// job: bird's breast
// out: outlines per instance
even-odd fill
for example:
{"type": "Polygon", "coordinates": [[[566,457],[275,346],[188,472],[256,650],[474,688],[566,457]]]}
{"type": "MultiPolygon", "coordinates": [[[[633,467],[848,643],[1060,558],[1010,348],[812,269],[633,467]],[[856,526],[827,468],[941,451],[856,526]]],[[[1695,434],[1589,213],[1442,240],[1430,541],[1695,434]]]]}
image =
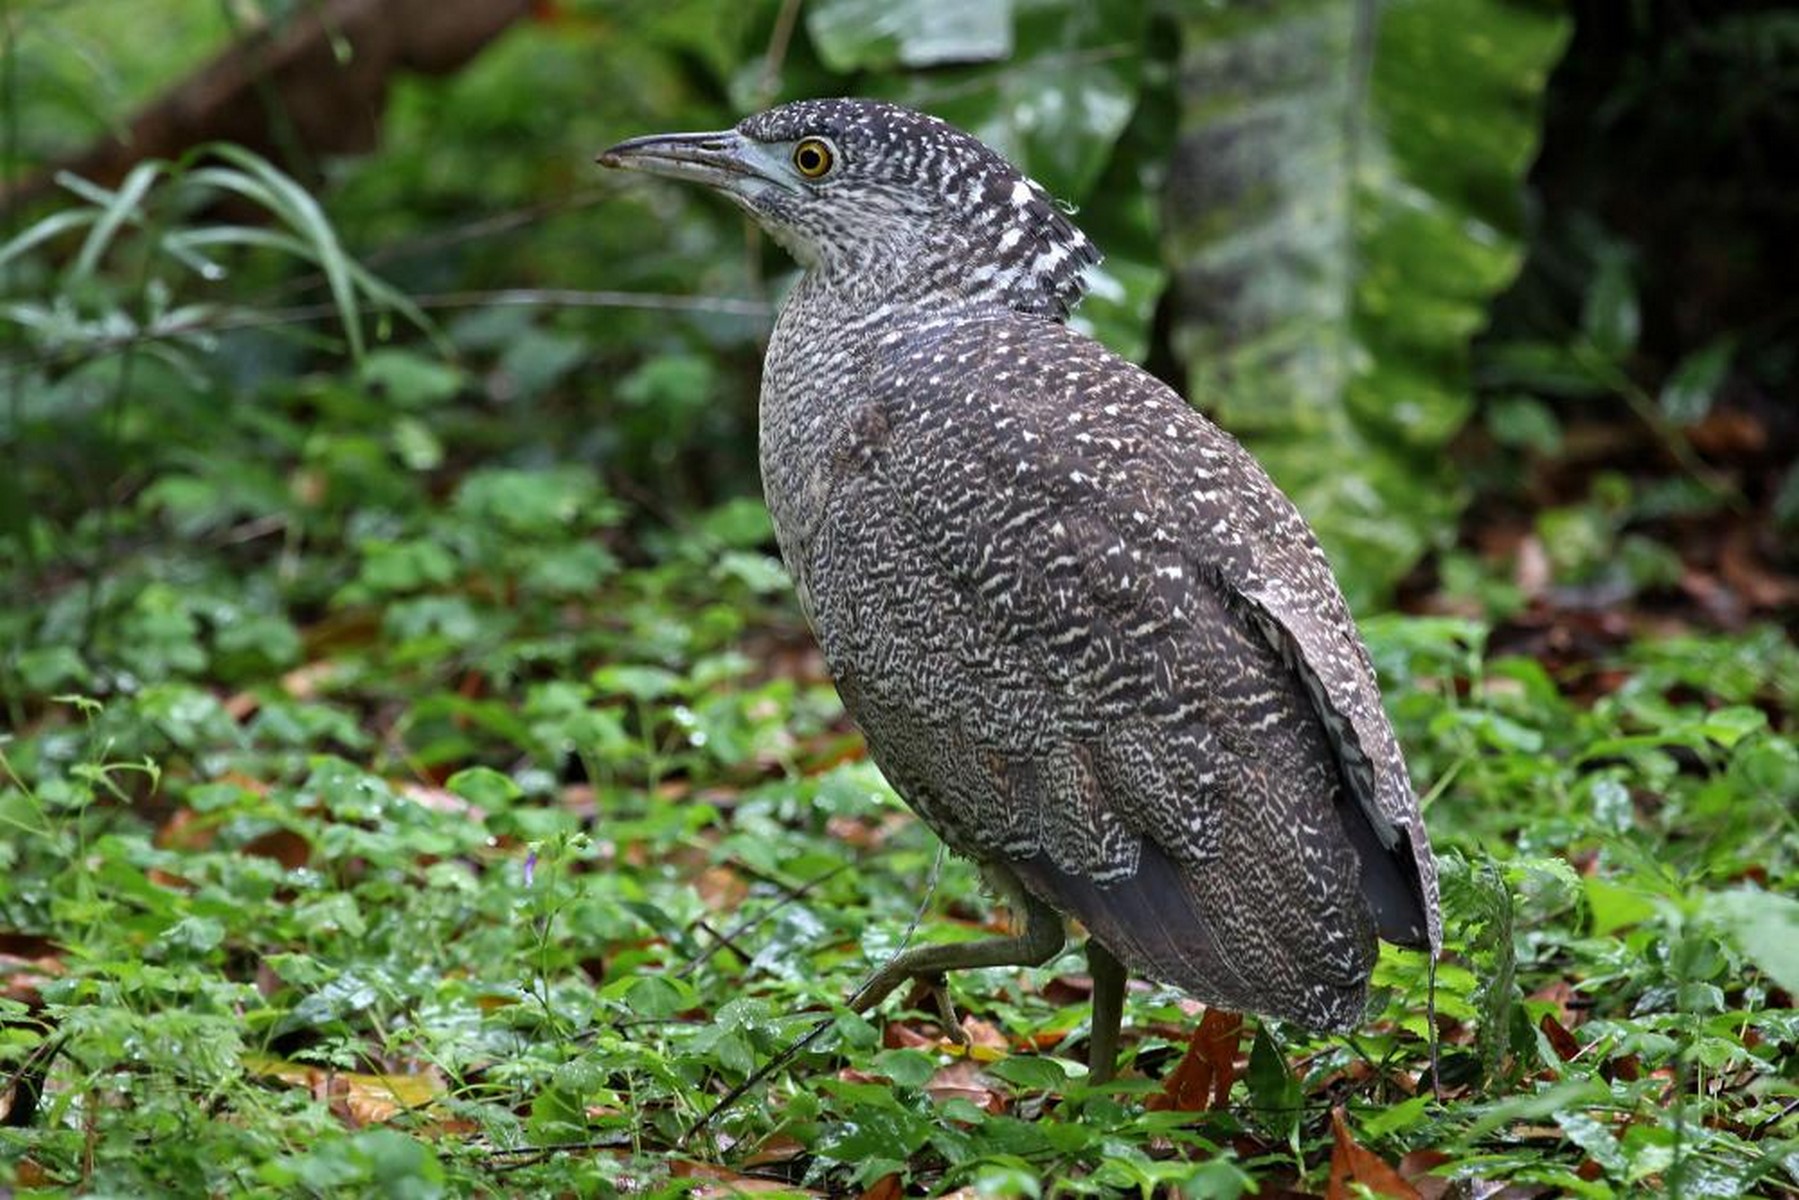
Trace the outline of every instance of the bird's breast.
{"type": "Polygon", "coordinates": [[[765,358],[759,413],[760,459],[764,491],[784,561],[803,591],[808,585],[819,526],[832,511],[831,496],[839,486],[871,473],[891,431],[880,407],[875,401],[866,357],[851,349],[860,339],[846,336],[844,323],[820,318],[817,303],[795,302],[782,313],[765,358]]]}

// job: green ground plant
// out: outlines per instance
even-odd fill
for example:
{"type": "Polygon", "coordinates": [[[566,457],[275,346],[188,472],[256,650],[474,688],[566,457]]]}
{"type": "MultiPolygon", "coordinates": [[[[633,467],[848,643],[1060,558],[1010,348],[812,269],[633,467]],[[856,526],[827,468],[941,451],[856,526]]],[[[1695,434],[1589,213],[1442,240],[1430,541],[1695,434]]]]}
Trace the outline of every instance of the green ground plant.
{"type": "MultiPolygon", "coordinates": [[[[1555,654],[1518,635],[1519,586],[1462,551],[1443,562],[1444,616],[1381,614],[1364,624],[1442,859],[1447,952],[1435,978],[1442,1095],[1432,1093],[1427,964],[1401,951],[1382,959],[1368,1029],[1345,1039],[1268,1026],[1242,1039],[1222,1107],[1168,1102],[1197,1013],[1179,994],[1144,986],[1128,996],[1125,1078],[1100,1089],[1085,1082],[1086,980],[1073,953],[1038,972],[974,971],[950,980],[971,1045],[952,1044],[933,1011],[846,1012],[843,997],[904,942],[975,937],[995,919],[969,866],[940,852],[862,757],[791,600],[740,446],[763,301],[707,308],[704,295],[766,296],[760,260],[717,212],[625,202],[584,214],[623,288],[701,299],[682,311],[443,303],[467,277],[532,282],[582,259],[565,213],[519,241],[473,242],[464,260],[367,253],[421,236],[410,207],[505,206],[537,196],[541,179],[477,168],[542,117],[521,72],[546,89],[599,57],[636,91],[706,115],[680,72],[724,73],[766,29],[719,30],[678,3],[633,41],[534,31],[452,85],[407,85],[395,101],[393,173],[351,169],[327,211],[271,164],[238,149],[143,168],[114,189],[81,184],[0,244],[0,370],[0,1185],[14,1195],[1093,1195],[1442,1194],[1788,1196],[1799,1180],[1799,649],[1772,621],[1729,631],[1648,619],[1555,654]],[[447,110],[462,136],[420,149],[447,110]]],[[[1555,585],[1655,587],[1680,561],[1639,529],[1666,496],[1600,480],[1584,502],[1547,511],[1555,585]]],[[[1627,353],[1615,279],[1562,350],[1617,387],[1627,353]]],[[[1489,419],[1512,455],[1560,435],[1531,361],[1489,419]]],[[[900,48],[843,39],[822,19],[811,79],[882,69],[900,48]]],[[[1702,362],[1675,393],[1642,392],[1672,420],[1707,384],[1702,362]]],[[[1147,341],[1148,304],[1128,291],[1108,317],[1147,341]]],[[[1091,185],[1105,161],[1088,153],[1067,168],[1091,185]]]]}

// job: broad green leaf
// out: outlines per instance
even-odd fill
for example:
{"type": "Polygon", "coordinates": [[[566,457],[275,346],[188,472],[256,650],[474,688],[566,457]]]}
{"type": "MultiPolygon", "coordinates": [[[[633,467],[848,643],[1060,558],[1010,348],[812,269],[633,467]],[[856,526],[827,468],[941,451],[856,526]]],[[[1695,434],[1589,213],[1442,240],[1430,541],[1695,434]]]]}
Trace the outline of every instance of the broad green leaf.
{"type": "Polygon", "coordinates": [[[1258,1027],[1249,1056],[1246,1081],[1253,1107],[1265,1126],[1275,1131],[1283,1139],[1290,1135],[1303,1110],[1304,1099],[1301,1087],[1289,1068],[1284,1056],[1265,1028],[1258,1027]]]}
{"type": "Polygon", "coordinates": [[[205,917],[189,916],[181,919],[164,931],[150,946],[157,954],[204,954],[217,948],[224,940],[225,930],[221,922],[205,917]]]}
{"type": "Polygon", "coordinates": [[[1585,879],[1584,887],[1594,934],[1604,936],[1647,919],[1655,914],[1656,910],[1651,900],[1639,891],[1593,876],[1585,879]]]}
{"type": "Polygon", "coordinates": [[[1569,346],[1549,341],[1521,340],[1506,342],[1486,349],[1482,356],[1481,382],[1489,386],[1516,387],[1536,394],[1572,398],[1590,397],[1606,394],[1612,386],[1569,346]]]}
{"type": "Polygon", "coordinates": [[[539,1092],[532,1101],[526,1128],[534,1142],[549,1145],[577,1140],[584,1130],[586,1119],[585,1108],[580,1097],[557,1087],[551,1087],[539,1092]]]}
{"type": "Polygon", "coordinates": [[[1012,49],[1011,0],[964,0],[952,5],[929,0],[823,0],[806,6],[806,27],[822,59],[835,71],[894,66],[925,67],[941,64],[991,61],[1005,58],[1012,49]]]}
{"type": "Polygon", "coordinates": [[[1181,135],[1165,189],[1165,243],[1176,289],[1175,343],[1186,365],[1190,398],[1244,438],[1317,527],[1353,601],[1364,605],[1382,595],[1453,522],[1462,500],[1441,452],[1471,411],[1466,346],[1484,322],[1487,300],[1510,280],[1520,263],[1518,185],[1535,147],[1537,97],[1566,37],[1567,21],[1553,7],[1526,0],[1289,0],[1280,4],[1191,6],[1182,18],[1181,135]]]}
{"type": "Polygon", "coordinates": [[[683,684],[680,676],[663,668],[632,664],[617,664],[599,668],[592,675],[593,686],[601,693],[626,695],[638,700],[646,701],[680,693],[683,684]]]}
{"type": "Polygon", "coordinates": [[[1558,1111],[1552,1115],[1568,1139],[1583,1149],[1608,1172],[1621,1175],[1629,1165],[1616,1137],[1609,1128],[1585,1112],[1571,1111],[1558,1111]]]}
{"type": "Polygon", "coordinates": [[[737,551],[727,551],[721,555],[715,568],[716,574],[722,577],[736,578],[753,592],[762,595],[776,595],[784,593],[791,585],[790,578],[779,560],[769,555],[737,551]]]}
{"type": "Polygon", "coordinates": [[[489,767],[477,766],[457,771],[446,780],[446,787],[460,797],[490,810],[503,809],[523,794],[522,790],[512,778],[489,767]]]}
{"type": "MultiPolygon", "coordinates": [[[[1074,7],[1048,0],[1023,0],[1002,4],[986,3],[1011,14],[1011,52],[1003,61],[942,69],[926,74],[869,79],[870,93],[932,112],[970,132],[1001,151],[1062,200],[1085,203],[1137,104],[1142,77],[1142,39],[1148,16],[1145,0],[1103,0],[1074,7]]],[[[926,8],[952,9],[949,5],[888,3],[920,38],[929,25],[921,13],[926,8]]]]}
{"type": "Polygon", "coordinates": [[[371,352],[362,360],[359,373],[364,384],[382,389],[386,401],[402,409],[424,409],[451,399],[466,383],[465,372],[432,356],[401,349],[382,349],[371,352]]]}
{"type": "Polygon", "coordinates": [[[1767,728],[1767,716],[1761,709],[1745,705],[1721,708],[1706,714],[1700,725],[1700,731],[1707,737],[1725,747],[1733,747],[1745,737],[1767,728]]]}
{"type": "Polygon", "coordinates": [[[1578,900],[1583,880],[1570,864],[1563,858],[1533,858],[1514,858],[1505,868],[1506,881],[1521,906],[1534,913],[1545,913],[1562,910],[1578,900]]]}
{"type": "Polygon", "coordinates": [[[1559,448],[1562,438],[1562,430],[1553,410],[1536,398],[1524,395],[1501,397],[1486,407],[1486,425],[1496,440],[1506,445],[1524,448],[1543,454],[1552,454],[1559,448]]]}
{"type": "Polygon", "coordinates": [[[1799,900],[1753,889],[1738,889],[1708,896],[1702,907],[1703,914],[1723,927],[1744,952],[1772,981],[1791,994],[1799,994],[1799,900]]]}
{"type": "Polygon", "coordinates": [[[1068,1075],[1055,1059],[1026,1055],[1014,1055],[999,1059],[985,1066],[987,1072],[1018,1087],[1031,1090],[1051,1090],[1059,1088],[1065,1084],[1068,1075]]]}
{"type": "Polygon", "coordinates": [[[1429,1111],[1435,1101],[1433,1096],[1426,1093],[1392,1104],[1377,1108],[1361,1118],[1360,1124],[1362,1136],[1370,1141],[1409,1131],[1427,1120],[1429,1111]]]}
{"type": "Polygon", "coordinates": [[[761,501],[740,498],[722,504],[706,513],[694,523],[695,532],[707,538],[716,539],[724,548],[745,550],[773,544],[773,527],[765,506],[761,501]]]}
{"type": "Polygon", "coordinates": [[[938,1068],[932,1056],[915,1049],[895,1049],[881,1051],[874,1059],[874,1071],[887,1076],[897,1087],[924,1087],[938,1068]]]}
{"type": "Polygon", "coordinates": [[[493,467],[469,473],[458,488],[453,504],[460,514],[491,524],[511,535],[538,540],[562,536],[585,521],[610,519],[612,506],[600,496],[597,480],[588,472],[578,467],[528,470],[493,467]]]}
{"type": "Polygon", "coordinates": [[[647,1018],[663,1018],[673,1015],[693,1002],[692,990],[665,975],[647,974],[629,981],[624,991],[624,1001],[634,1014],[647,1018]]]}
{"type": "Polygon", "coordinates": [[[1680,425],[1692,425],[1704,418],[1710,411],[1718,390],[1727,376],[1735,351],[1735,344],[1729,339],[1720,339],[1682,360],[1664,384],[1658,398],[1659,407],[1665,416],[1680,425]]]}
{"type": "Polygon", "coordinates": [[[618,386],[618,396],[627,403],[660,411],[671,409],[687,409],[705,405],[713,401],[718,391],[717,369],[710,359],[684,354],[668,354],[649,359],[623,379],[618,386]]]}
{"type": "Polygon", "coordinates": [[[1463,1144],[1474,1145],[1494,1131],[1514,1122],[1527,1121],[1549,1116],[1559,1111],[1570,1111],[1580,1105],[1604,1102],[1610,1099],[1609,1089],[1601,1080],[1588,1076],[1560,1082],[1531,1093],[1517,1094],[1482,1105],[1471,1106],[1467,1111],[1478,1115],[1461,1133],[1463,1144]]]}
{"type": "Polygon", "coordinates": [[[1627,257],[1620,251],[1603,255],[1584,299],[1582,315],[1582,330],[1595,349],[1607,359],[1615,362],[1624,358],[1635,348],[1640,332],[1641,319],[1640,306],[1627,257]]]}
{"type": "Polygon", "coordinates": [[[409,470],[420,472],[434,470],[442,465],[445,453],[443,443],[431,425],[415,417],[405,416],[396,418],[391,431],[392,442],[398,457],[409,470]]]}
{"type": "Polygon", "coordinates": [[[1208,1200],[1235,1200],[1244,1195],[1264,1194],[1264,1189],[1256,1183],[1254,1178],[1230,1159],[1221,1157],[1194,1165],[1186,1165],[1181,1182],[1180,1196],[1204,1197],[1208,1200]]]}

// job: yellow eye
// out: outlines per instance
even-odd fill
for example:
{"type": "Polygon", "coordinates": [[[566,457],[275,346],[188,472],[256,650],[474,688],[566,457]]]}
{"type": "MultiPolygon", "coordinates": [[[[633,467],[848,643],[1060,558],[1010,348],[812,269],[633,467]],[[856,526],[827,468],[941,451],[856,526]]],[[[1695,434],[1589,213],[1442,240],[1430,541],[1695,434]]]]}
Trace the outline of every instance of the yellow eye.
{"type": "Polygon", "coordinates": [[[818,179],[829,173],[834,164],[833,152],[828,143],[816,138],[806,138],[793,147],[792,163],[797,172],[808,179],[818,179]]]}

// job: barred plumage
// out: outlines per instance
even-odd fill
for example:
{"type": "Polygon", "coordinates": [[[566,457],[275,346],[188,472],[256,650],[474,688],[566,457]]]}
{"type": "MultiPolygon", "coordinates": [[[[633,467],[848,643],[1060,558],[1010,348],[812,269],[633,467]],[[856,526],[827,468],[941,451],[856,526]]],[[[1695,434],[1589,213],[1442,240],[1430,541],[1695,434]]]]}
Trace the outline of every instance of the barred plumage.
{"type": "MultiPolygon", "coordinates": [[[[1434,950],[1440,939],[1434,866],[1420,813],[1361,641],[1324,557],[1298,512],[1242,447],[1150,375],[1063,324],[1098,253],[1047,194],[984,144],[937,119],[877,101],[832,100],[794,103],[748,118],[732,132],[640,138],[608,151],[602,162],[710,183],[745,208],[808,268],[782,311],[767,353],[760,412],[763,479],[781,550],[845,703],[893,786],[953,849],[977,860],[1030,917],[1029,930],[958,959],[939,946],[901,956],[870,1003],[905,976],[976,963],[1042,961],[1061,943],[1042,906],[1075,916],[1122,965],[1212,1003],[1335,1030],[1361,1022],[1378,937],[1434,950]],[[815,179],[793,165],[810,138],[827,168],[815,179]]],[[[1112,1046],[1096,1015],[1095,1054],[1112,1046]]]]}

